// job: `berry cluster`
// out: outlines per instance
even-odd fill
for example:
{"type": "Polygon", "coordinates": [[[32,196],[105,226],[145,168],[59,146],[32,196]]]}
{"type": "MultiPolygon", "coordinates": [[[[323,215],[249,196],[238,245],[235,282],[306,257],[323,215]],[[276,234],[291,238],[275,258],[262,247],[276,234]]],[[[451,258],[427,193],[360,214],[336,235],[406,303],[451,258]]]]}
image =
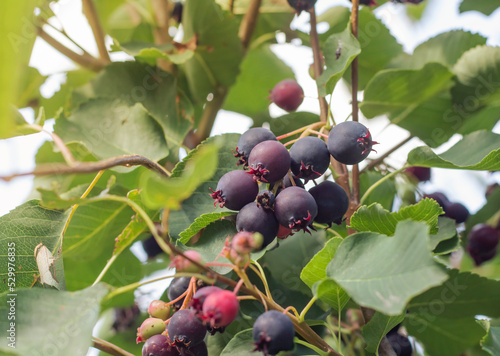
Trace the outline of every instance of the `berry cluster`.
{"type": "Polygon", "coordinates": [[[303,230],[309,232],[315,222],[328,225],[341,223],[349,205],[349,199],[344,189],[332,181],[323,181],[307,191],[304,187],[304,183],[319,178],[327,171],[332,156],[343,164],[357,164],[368,156],[374,143],[367,128],[357,122],[343,122],[332,129],[328,137],[328,145],[318,137],[306,136],[295,141],[289,151],[276,137],[271,131],[264,128],[253,128],[247,131],[240,137],[234,154],[238,159],[237,165],[242,165],[246,169],[230,171],[221,177],[215,190],[211,188],[214,205],[239,211],[236,218],[237,231],[258,232],[263,238],[262,248],[270,244],[276,236],[284,239],[295,231],[303,230]],[[259,182],[263,189],[259,193],[259,182]]]}
{"type": "Polygon", "coordinates": [[[457,224],[465,222],[469,216],[469,212],[467,208],[463,205],[459,203],[451,203],[448,199],[442,192],[436,192],[431,194],[424,194],[424,198],[430,198],[435,200],[441,207],[444,211],[444,216],[448,217],[456,221],[457,224]]]}

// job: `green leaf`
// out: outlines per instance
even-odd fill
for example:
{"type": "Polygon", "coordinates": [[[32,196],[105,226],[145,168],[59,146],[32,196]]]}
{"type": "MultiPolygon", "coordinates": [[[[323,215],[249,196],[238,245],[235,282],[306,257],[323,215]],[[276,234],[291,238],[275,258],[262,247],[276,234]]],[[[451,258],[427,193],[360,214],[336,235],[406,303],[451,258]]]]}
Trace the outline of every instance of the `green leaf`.
{"type": "MultiPolygon", "coordinates": [[[[286,0],[262,0],[261,8],[258,10],[262,13],[278,13],[285,12],[292,13],[294,12],[286,0]]],[[[233,9],[235,14],[245,14],[248,10],[249,4],[252,2],[249,0],[241,0],[234,4],[231,0],[215,0],[224,10],[228,10],[233,9]]]]}
{"type": "Polygon", "coordinates": [[[323,52],[325,59],[326,68],[322,75],[317,80],[318,88],[322,97],[333,92],[336,84],[342,77],[347,68],[357,55],[361,52],[360,45],[357,39],[353,36],[349,24],[343,32],[331,35],[326,41],[324,47],[323,52]]]}
{"type": "Polygon", "coordinates": [[[423,67],[426,63],[435,62],[446,66],[451,69],[463,54],[470,49],[480,45],[486,44],[486,38],[478,34],[474,34],[470,32],[461,30],[453,30],[448,32],[442,33],[430,39],[416,47],[412,55],[407,57],[396,58],[394,65],[399,68],[418,69],[423,67]]]}
{"type": "MultiPolygon", "coordinates": [[[[165,140],[157,123],[149,114],[147,110],[140,104],[129,106],[126,102],[116,99],[92,99],[84,103],[67,118],[61,117],[56,120],[55,132],[66,142],[76,141],[81,142],[98,158],[107,158],[116,156],[136,154],[142,155],[154,160],[158,160],[168,155],[168,149],[165,140]]],[[[124,169],[119,167],[119,171],[124,169]]]]}
{"type": "Polygon", "coordinates": [[[2,241],[2,249],[0,253],[5,257],[1,259],[0,265],[2,269],[0,275],[3,282],[0,288],[0,293],[9,291],[9,283],[13,282],[9,275],[10,267],[14,267],[15,288],[30,287],[35,281],[34,277],[42,272],[37,264],[34,254],[36,246],[41,243],[55,256],[55,278],[64,290],[65,277],[62,260],[59,249],[61,236],[69,212],[51,210],[43,208],[38,201],[32,200],[23,204],[0,218],[0,241],[2,241]]]}
{"type": "Polygon", "coordinates": [[[418,339],[423,345],[427,356],[455,356],[459,355],[468,348],[478,343],[484,334],[483,328],[477,323],[473,317],[465,318],[456,318],[450,319],[442,317],[438,314],[421,314],[409,313],[404,323],[410,335],[418,339]]]}
{"type": "Polygon", "coordinates": [[[40,91],[40,87],[46,80],[47,76],[42,76],[39,71],[35,68],[29,66],[22,71],[20,81],[20,92],[15,105],[21,108],[29,106],[33,107],[37,107],[40,103],[41,96],[40,91]]]}
{"type": "Polygon", "coordinates": [[[382,208],[381,204],[373,204],[369,206],[362,206],[355,212],[351,218],[351,228],[357,231],[365,231],[376,232],[390,236],[395,233],[398,222],[408,219],[425,222],[429,226],[431,233],[437,233],[438,216],[444,212],[434,199],[423,199],[416,204],[407,206],[401,209],[397,212],[392,213],[382,208]]]}
{"type": "Polygon", "coordinates": [[[500,109],[500,105],[497,104],[493,105],[489,105],[475,112],[468,117],[464,120],[462,119],[463,115],[459,115],[458,112],[453,118],[455,122],[459,122],[463,121],[463,125],[459,128],[458,133],[464,135],[480,130],[486,130],[491,131],[498,122],[498,113],[500,109]]]}
{"type": "MultiPolygon", "coordinates": [[[[392,35],[389,30],[380,19],[377,18],[372,10],[367,7],[363,7],[359,12],[359,22],[358,39],[361,51],[358,57],[358,70],[359,82],[358,87],[360,91],[364,89],[366,85],[380,70],[385,69],[392,59],[403,53],[402,47],[392,35]]],[[[344,78],[347,82],[351,83],[351,67],[344,73],[344,78]]]]}
{"type": "Polygon", "coordinates": [[[441,255],[450,253],[458,249],[460,245],[460,240],[457,231],[456,227],[456,223],[453,219],[442,216],[438,217],[438,233],[430,235],[429,245],[431,250],[433,250],[435,254],[441,255]]]}
{"type": "Polygon", "coordinates": [[[341,287],[337,285],[334,281],[327,279],[327,275],[326,270],[327,266],[333,258],[338,247],[343,240],[337,237],[328,240],[324,247],[314,256],[302,270],[300,277],[303,282],[311,289],[314,287],[313,293],[322,300],[337,310],[341,310],[345,305],[349,299],[349,297],[341,287]]]}
{"type": "Polygon", "coordinates": [[[190,238],[213,222],[221,219],[227,216],[237,215],[233,212],[225,211],[224,212],[204,214],[197,218],[195,220],[188,228],[179,234],[180,237],[179,242],[185,244],[189,242],[190,238]]]}
{"type": "MultiPolygon", "coordinates": [[[[0,343],[0,349],[22,355],[52,355],[56,356],[79,355],[85,355],[92,343],[92,331],[99,317],[100,302],[107,293],[107,289],[102,283],[87,289],[75,292],[58,291],[35,288],[31,289],[22,289],[17,292],[17,296],[13,297],[2,295],[0,299],[3,306],[8,305],[6,301],[14,299],[16,304],[15,333],[15,349],[9,348],[6,342],[0,343]]],[[[8,308],[1,308],[2,330],[7,330],[10,326],[8,319],[8,308]]]]}
{"type": "Polygon", "coordinates": [[[392,316],[400,314],[404,311],[406,303],[413,297],[432,287],[440,284],[449,277],[433,259],[427,247],[428,227],[424,222],[404,221],[398,223],[394,236],[390,237],[374,233],[357,233],[349,236],[340,244],[333,260],[327,267],[327,275],[337,282],[358,304],[369,307],[388,315],[392,316]]]}
{"type": "Polygon", "coordinates": [[[461,273],[457,270],[449,270],[449,279],[443,285],[435,287],[420,295],[412,299],[408,306],[410,313],[426,313],[431,314],[438,309],[440,317],[449,318],[453,318],[472,317],[476,315],[485,315],[491,317],[500,317],[500,305],[498,302],[498,295],[500,295],[500,281],[491,280],[472,273],[466,272],[461,273]]]}
{"type": "Polygon", "coordinates": [[[216,170],[212,177],[198,187],[189,198],[183,201],[182,205],[180,210],[171,212],[169,220],[170,234],[173,238],[179,238],[179,234],[191,226],[195,219],[204,214],[211,213],[216,213],[229,210],[214,207],[214,201],[210,194],[210,188],[215,190],[219,179],[226,173],[237,168],[236,161],[231,150],[235,148],[240,135],[236,134],[227,134],[219,136],[210,137],[195,149],[191,151],[188,155],[182,162],[178,163],[172,172],[172,178],[181,177],[185,168],[186,164],[197,151],[201,147],[207,144],[215,142],[221,148],[218,152],[216,170]]]}
{"type": "MultiPolygon", "coordinates": [[[[150,116],[154,118],[161,127],[169,149],[176,152],[181,145],[187,133],[193,124],[192,105],[185,95],[177,91],[177,81],[171,74],[161,70],[159,68],[136,62],[118,62],[109,65],[92,81],[93,95],[99,98],[103,97],[124,100],[132,107],[138,103],[142,104],[150,116]]],[[[177,154],[174,161],[178,160],[177,154]]]]}
{"type": "MultiPolygon", "coordinates": [[[[385,181],[377,187],[377,189],[372,192],[364,202],[364,205],[370,205],[374,203],[378,203],[385,209],[390,210],[391,212],[395,196],[397,192],[395,181],[391,179],[385,181]]],[[[375,171],[370,170],[360,175],[360,195],[362,196],[371,186],[385,176],[382,173],[375,171]]]]}
{"type": "Polygon", "coordinates": [[[451,90],[453,101],[457,108],[463,110],[467,113],[471,113],[485,105],[492,104],[500,104],[500,48],[483,45],[475,47],[464,53],[462,57],[457,62],[453,70],[456,75],[457,82],[451,90]]]}
{"type": "Polygon", "coordinates": [[[280,81],[287,78],[294,78],[294,73],[290,68],[271,51],[270,46],[266,44],[248,51],[241,65],[241,72],[238,77],[235,84],[231,89],[224,103],[224,109],[237,112],[252,118],[260,116],[268,116],[268,108],[270,103],[269,96],[269,91],[280,81]]]}
{"type": "Polygon", "coordinates": [[[482,349],[489,353],[490,355],[495,356],[500,355],[500,327],[496,326],[491,326],[490,321],[486,320],[481,320],[480,323],[485,329],[487,333],[481,340],[481,345],[482,349]]]}
{"type": "Polygon", "coordinates": [[[252,335],[252,329],[248,329],[240,332],[233,337],[226,346],[223,350],[220,356],[255,356],[255,352],[251,351],[255,348],[255,346],[252,335]]]}
{"type": "Polygon", "coordinates": [[[391,329],[404,320],[405,316],[404,314],[395,316],[388,316],[378,312],[376,312],[372,318],[367,324],[362,327],[362,334],[365,341],[367,345],[366,350],[373,353],[378,356],[378,351],[379,345],[382,339],[391,329]]]}
{"type": "Polygon", "coordinates": [[[491,15],[494,11],[500,7],[500,0],[463,0],[460,5],[459,10],[460,12],[473,11],[478,11],[486,15],[491,15]]]}
{"type": "Polygon", "coordinates": [[[145,42],[130,42],[121,44],[115,41],[114,48],[121,50],[130,55],[135,57],[138,60],[146,63],[151,66],[155,66],[158,59],[164,59],[176,64],[181,64],[192,58],[194,54],[192,50],[183,48],[177,51],[175,46],[170,43],[159,45],[157,45],[145,42]]]}
{"type": "Polygon", "coordinates": [[[241,41],[238,36],[238,23],[236,18],[225,12],[212,0],[190,0],[184,4],[182,22],[184,33],[183,43],[195,40],[197,44],[194,57],[183,65],[191,93],[192,93],[198,102],[205,102],[207,95],[214,92],[219,85],[229,87],[234,83],[239,72],[239,66],[243,56],[241,41]]]}
{"type": "Polygon", "coordinates": [[[483,170],[489,170],[494,171],[500,169],[500,135],[486,131],[476,131],[466,136],[445,152],[436,155],[430,148],[424,146],[413,149],[408,155],[408,164],[415,166],[432,167],[454,169],[483,170]]]}
{"type": "Polygon", "coordinates": [[[182,201],[191,196],[196,189],[203,183],[212,177],[216,169],[218,161],[218,157],[217,153],[219,149],[218,144],[205,144],[197,149],[195,153],[184,160],[187,162],[180,177],[172,177],[168,179],[152,172],[145,173],[140,185],[142,188],[142,197],[145,205],[152,209],[157,209],[165,207],[173,209],[179,209],[182,201]]]}
{"type": "Polygon", "coordinates": [[[421,70],[389,69],[380,71],[366,86],[364,95],[364,99],[360,106],[363,113],[367,118],[372,118],[376,116],[391,112],[398,109],[406,109],[406,111],[412,111],[420,104],[435,96],[438,93],[448,88],[451,84],[452,73],[443,65],[436,63],[428,63],[421,70]]]}

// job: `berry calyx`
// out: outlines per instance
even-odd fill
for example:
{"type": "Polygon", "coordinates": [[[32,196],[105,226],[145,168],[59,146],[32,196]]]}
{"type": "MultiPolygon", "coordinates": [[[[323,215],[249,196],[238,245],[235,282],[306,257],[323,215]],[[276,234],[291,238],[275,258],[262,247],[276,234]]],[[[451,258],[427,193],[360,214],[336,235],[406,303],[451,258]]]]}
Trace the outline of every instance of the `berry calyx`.
{"type": "Polygon", "coordinates": [[[352,121],[346,121],[334,126],[330,132],[327,146],[330,153],[338,162],[345,164],[352,165],[357,164],[366,158],[372,150],[372,146],[379,143],[372,140],[369,130],[363,125],[358,122],[352,121]]]}
{"type": "Polygon", "coordinates": [[[210,188],[212,192],[211,196],[215,201],[213,206],[219,205],[220,208],[225,207],[232,210],[239,210],[247,204],[255,200],[258,193],[258,185],[255,180],[244,171],[240,170],[234,170],[223,175],[220,179],[217,185],[216,191],[214,191],[210,188]]]}
{"type": "Polygon", "coordinates": [[[247,165],[248,157],[253,148],[258,144],[262,142],[270,140],[277,141],[276,137],[270,130],[260,127],[252,128],[243,133],[238,141],[236,149],[236,153],[233,153],[235,157],[239,158],[237,165],[243,165],[245,168],[247,165]]]}
{"type": "Polygon", "coordinates": [[[253,327],[252,334],[256,346],[254,351],[260,351],[264,353],[264,355],[274,355],[281,351],[285,351],[292,350],[294,345],[293,341],[295,333],[294,327],[292,322],[288,316],[275,310],[271,310],[264,313],[258,317],[253,327]]]}
{"type": "Polygon", "coordinates": [[[485,262],[494,258],[495,257],[500,239],[499,231],[489,225],[483,224],[476,224],[471,230],[468,235],[468,240],[466,249],[475,262],[476,266],[478,266],[485,262]]]}
{"type": "Polygon", "coordinates": [[[166,329],[164,320],[157,318],[146,318],[141,325],[137,330],[137,336],[136,341],[137,343],[146,341],[146,340],[155,335],[160,334],[166,329]]]}
{"type": "Polygon", "coordinates": [[[172,317],[168,325],[168,334],[172,342],[172,344],[180,349],[185,348],[190,348],[203,341],[207,331],[205,325],[195,316],[197,312],[193,309],[183,309],[176,312],[172,317]]]}
{"type": "Polygon", "coordinates": [[[277,181],[283,177],[287,173],[290,168],[290,156],[285,146],[279,142],[275,141],[264,141],[255,146],[250,153],[248,160],[249,171],[247,173],[252,174],[254,181],[259,181],[268,183],[277,181]]]}
{"type": "MultiPolygon", "coordinates": [[[[270,97],[271,101],[275,103],[279,107],[288,112],[295,111],[299,107],[302,102],[304,98],[304,93],[302,88],[295,80],[291,79],[285,79],[275,85],[273,89],[270,92],[270,97]]],[[[296,6],[300,7],[302,10],[297,9],[296,7],[292,5],[299,12],[303,10],[307,10],[310,8],[309,5],[312,1],[300,0],[296,2],[296,6]]],[[[314,0],[313,5],[316,0],[314,0]]]]}
{"type": "Polygon", "coordinates": [[[231,243],[231,249],[235,250],[238,254],[246,254],[251,253],[260,249],[262,245],[263,241],[263,236],[259,233],[252,233],[244,231],[238,233],[232,238],[231,243]]]}
{"type": "Polygon", "coordinates": [[[228,290],[221,290],[210,294],[206,298],[203,304],[202,313],[202,320],[212,327],[220,328],[229,325],[237,316],[239,309],[239,303],[235,294],[228,290]]]}
{"type": "Polygon", "coordinates": [[[276,198],[274,211],[276,218],[280,224],[295,231],[302,230],[309,232],[309,228],[312,228],[313,221],[317,215],[318,209],[315,199],[309,192],[301,188],[292,186],[283,190],[276,198]]]}
{"type": "Polygon", "coordinates": [[[274,206],[275,196],[272,192],[268,190],[264,190],[259,193],[256,199],[257,204],[265,209],[272,210],[274,206]]]}
{"type": "MultiPolygon", "coordinates": [[[[186,258],[180,255],[175,255],[171,260],[169,267],[175,268],[177,272],[181,272],[194,273],[198,272],[202,269],[186,258]]],[[[184,255],[197,262],[203,263],[203,259],[200,253],[196,251],[192,250],[188,250],[184,252],[184,255]]]]}

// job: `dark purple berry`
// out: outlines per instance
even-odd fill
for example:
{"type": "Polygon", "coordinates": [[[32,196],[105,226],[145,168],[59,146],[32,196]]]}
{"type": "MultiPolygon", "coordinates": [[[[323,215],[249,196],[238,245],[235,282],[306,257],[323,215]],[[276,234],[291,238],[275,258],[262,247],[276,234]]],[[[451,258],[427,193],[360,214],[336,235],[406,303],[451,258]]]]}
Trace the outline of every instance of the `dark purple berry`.
{"type": "Polygon", "coordinates": [[[180,356],[178,351],[171,343],[170,339],[166,335],[158,334],[160,335],[155,335],[148,339],[143,346],[142,351],[142,356],[180,356]]]}
{"type": "Polygon", "coordinates": [[[453,203],[448,205],[444,208],[445,212],[445,216],[453,219],[458,223],[462,223],[466,221],[469,215],[469,212],[467,208],[463,205],[459,203],[453,203]]]}
{"type": "Polygon", "coordinates": [[[306,181],[318,178],[325,173],[329,166],[330,162],[330,155],[326,143],[317,137],[308,136],[300,139],[294,143],[289,152],[291,160],[291,169],[295,177],[305,179],[306,181]]]}
{"type": "Polygon", "coordinates": [[[236,227],[238,232],[242,231],[255,232],[262,234],[264,240],[261,248],[263,248],[271,243],[277,235],[279,227],[278,221],[277,221],[273,212],[258,206],[257,203],[253,202],[248,204],[239,211],[236,220],[236,227]]]}
{"type": "MultiPolygon", "coordinates": [[[[304,97],[304,93],[302,88],[295,80],[291,79],[286,79],[276,84],[270,93],[270,97],[271,101],[275,103],[279,107],[289,112],[294,111],[299,107],[302,102],[304,97]]],[[[289,4],[292,1],[301,6],[307,3],[312,3],[311,8],[316,0],[312,1],[298,0],[289,0],[289,4]]],[[[301,11],[296,8],[299,13],[301,11]]],[[[301,10],[309,10],[304,8],[301,10]]]]}
{"type": "Polygon", "coordinates": [[[297,187],[290,187],[285,189],[276,197],[274,210],[276,218],[281,225],[285,226],[297,231],[302,229],[303,230],[309,232],[308,228],[312,226],[313,221],[316,217],[318,212],[318,208],[314,198],[311,194],[304,189],[297,187]]]}
{"type": "Polygon", "coordinates": [[[341,225],[344,214],[347,212],[349,204],[349,199],[347,194],[341,186],[331,181],[325,181],[312,188],[308,191],[314,198],[318,207],[318,213],[314,221],[325,224],[329,224],[333,223],[341,225]]]}
{"type": "Polygon", "coordinates": [[[148,257],[148,259],[151,259],[163,252],[163,251],[156,241],[153,235],[150,235],[149,237],[141,241],[143,249],[144,249],[148,257]]]}
{"type": "MultiPolygon", "coordinates": [[[[359,4],[363,5],[372,6],[376,6],[378,5],[376,1],[374,0],[360,0],[359,3],[359,4]]],[[[351,2],[353,1],[351,0],[350,0],[351,2]]]]}
{"type": "Polygon", "coordinates": [[[474,260],[476,265],[478,266],[487,261],[495,257],[500,238],[499,231],[489,225],[483,224],[476,224],[471,230],[468,235],[467,251],[474,260]]]}
{"type": "Polygon", "coordinates": [[[429,167],[409,167],[404,170],[409,174],[409,175],[415,178],[420,182],[429,181],[431,177],[431,171],[429,167]]]}
{"type": "Polygon", "coordinates": [[[178,1],[174,3],[174,7],[172,11],[171,17],[178,23],[181,23],[182,21],[183,6],[182,2],[178,1]]]}
{"type": "MultiPolygon", "coordinates": [[[[277,195],[284,189],[293,186],[291,179],[289,174],[286,174],[283,178],[280,184],[279,182],[278,182],[270,184],[269,187],[270,190],[274,190],[275,186],[275,184],[279,184],[279,185],[276,191],[276,195],[277,195]]],[[[304,188],[304,185],[300,178],[294,177],[293,176],[293,180],[295,184],[295,186],[302,188],[304,188]]]]}
{"type": "Polygon", "coordinates": [[[436,192],[434,193],[429,194],[425,194],[424,193],[423,198],[427,198],[435,200],[441,207],[444,210],[450,203],[446,196],[442,193],[440,192],[436,192]]]}
{"type": "Polygon", "coordinates": [[[247,204],[255,200],[258,193],[258,184],[253,179],[253,177],[246,172],[241,170],[234,170],[223,175],[220,179],[217,185],[216,192],[212,191],[211,197],[215,200],[214,205],[215,207],[218,203],[221,208],[225,206],[227,208],[233,210],[239,210],[247,204]]]}
{"type": "Polygon", "coordinates": [[[248,173],[253,175],[254,180],[268,183],[280,180],[290,170],[290,156],[285,146],[279,142],[275,141],[264,141],[255,146],[250,153],[248,160],[248,165],[250,169],[248,173]]]}
{"type": "Polygon", "coordinates": [[[259,193],[256,200],[258,205],[261,206],[265,209],[273,210],[274,206],[275,196],[272,192],[268,190],[264,190],[259,193]]]}
{"type": "Polygon", "coordinates": [[[275,310],[271,310],[264,313],[258,317],[253,327],[252,334],[256,346],[255,351],[262,351],[266,355],[274,355],[281,351],[288,351],[293,349],[294,345],[294,338],[295,332],[293,323],[287,315],[275,310]]]}
{"type": "Polygon", "coordinates": [[[185,356],[208,356],[208,352],[206,343],[203,341],[196,345],[186,350],[184,353],[185,356]]]}
{"type": "Polygon", "coordinates": [[[184,347],[190,348],[203,341],[207,331],[205,325],[195,316],[197,312],[193,309],[181,309],[174,314],[170,320],[168,326],[168,333],[173,345],[181,349],[184,347]]]}
{"type": "Polygon", "coordinates": [[[358,163],[365,159],[373,149],[372,146],[378,142],[373,141],[369,130],[363,125],[354,121],[346,121],[334,126],[330,132],[327,146],[330,153],[337,161],[344,164],[353,165],[358,163]]]}
{"type": "Polygon", "coordinates": [[[248,157],[253,148],[258,144],[262,142],[270,140],[273,141],[277,141],[276,137],[270,130],[260,127],[252,128],[243,133],[240,138],[237,144],[235,156],[239,158],[237,165],[243,164],[246,168],[247,165],[248,157]]]}
{"type": "Polygon", "coordinates": [[[411,356],[413,351],[412,346],[410,340],[406,337],[397,333],[393,333],[386,336],[397,356],[411,356]]]}
{"type": "Polygon", "coordinates": [[[221,291],[222,289],[218,287],[214,286],[207,286],[207,287],[197,290],[193,297],[191,301],[191,307],[200,312],[202,311],[203,305],[204,302],[207,296],[215,292],[221,291]]]}
{"type": "Polygon", "coordinates": [[[239,302],[236,296],[232,291],[226,290],[222,290],[209,294],[206,298],[203,304],[202,313],[202,320],[212,327],[220,328],[229,325],[237,316],[239,309],[239,302]]]}
{"type": "MultiPolygon", "coordinates": [[[[167,295],[170,301],[174,300],[181,296],[185,292],[186,292],[189,286],[190,281],[191,277],[177,277],[173,278],[170,284],[167,289],[167,295]]],[[[184,298],[174,303],[173,305],[177,310],[182,306],[184,299],[184,298]]]]}

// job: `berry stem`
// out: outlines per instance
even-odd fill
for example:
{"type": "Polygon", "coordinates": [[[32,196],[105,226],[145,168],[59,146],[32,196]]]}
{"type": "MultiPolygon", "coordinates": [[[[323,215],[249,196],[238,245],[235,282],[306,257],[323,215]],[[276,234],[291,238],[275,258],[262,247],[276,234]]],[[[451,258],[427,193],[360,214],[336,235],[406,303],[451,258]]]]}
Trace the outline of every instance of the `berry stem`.
{"type": "Polygon", "coordinates": [[[45,130],[42,126],[35,124],[30,124],[29,127],[34,129],[40,132],[43,132],[47,134],[52,138],[54,143],[59,149],[67,165],[72,166],[76,164],[77,162],[73,155],[61,138],[56,134],[52,132],[45,130]]]}
{"type": "Polygon", "coordinates": [[[317,353],[322,356],[326,356],[329,354],[325,352],[313,345],[305,341],[295,338],[294,341],[295,343],[300,344],[309,348],[317,353]]]}
{"type": "Polygon", "coordinates": [[[264,286],[266,294],[271,300],[273,300],[265,274],[260,264],[256,261],[252,261],[252,264],[250,264],[250,268],[254,271],[261,280],[264,286]]]}
{"type": "Polygon", "coordinates": [[[93,345],[93,347],[102,351],[110,355],[117,356],[134,356],[134,355],[109,342],[102,339],[96,337],[92,337],[93,345]]]}
{"type": "Polygon", "coordinates": [[[361,174],[377,166],[383,162],[388,156],[403,146],[411,140],[411,139],[415,136],[411,135],[390,149],[381,156],[378,158],[372,161],[364,168],[360,171],[360,175],[361,174]]]}
{"type": "Polygon", "coordinates": [[[304,307],[299,316],[299,319],[302,323],[304,320],[305,316],[310,309],[314,304],[316,302],[317,298],[316,296],[313,296],[305,307],[304,307]]]}
{"type": "Polygon", "coordinates": [[[277,140],[281,140],[288,137],[301,133],[306,130],[309,129],[315,129],[320,128],[326,124],[323,122],[317,122],[310,125],[305,126],[298,129],[277,137],[277,140]]]}
{"type": "Polygon", "coordinates": [[[111,63],[110,57],[105,44],[105,35],[95,6],[93,0],[82,0],[82,11],[86,17],[93,32],[95,41],[98,48],[99,54],[100,59],[107,63],[111,63]]]}
{"type": "Polygon", "coordinates": [[[389,179],[391,178],[410,166],[409,165],[405,165],[405,166],[386,175],[382,178],[369,187],[362,197],[359,203],[361,205],[373,191],[374,190],[384,182],[389,179]]]}

